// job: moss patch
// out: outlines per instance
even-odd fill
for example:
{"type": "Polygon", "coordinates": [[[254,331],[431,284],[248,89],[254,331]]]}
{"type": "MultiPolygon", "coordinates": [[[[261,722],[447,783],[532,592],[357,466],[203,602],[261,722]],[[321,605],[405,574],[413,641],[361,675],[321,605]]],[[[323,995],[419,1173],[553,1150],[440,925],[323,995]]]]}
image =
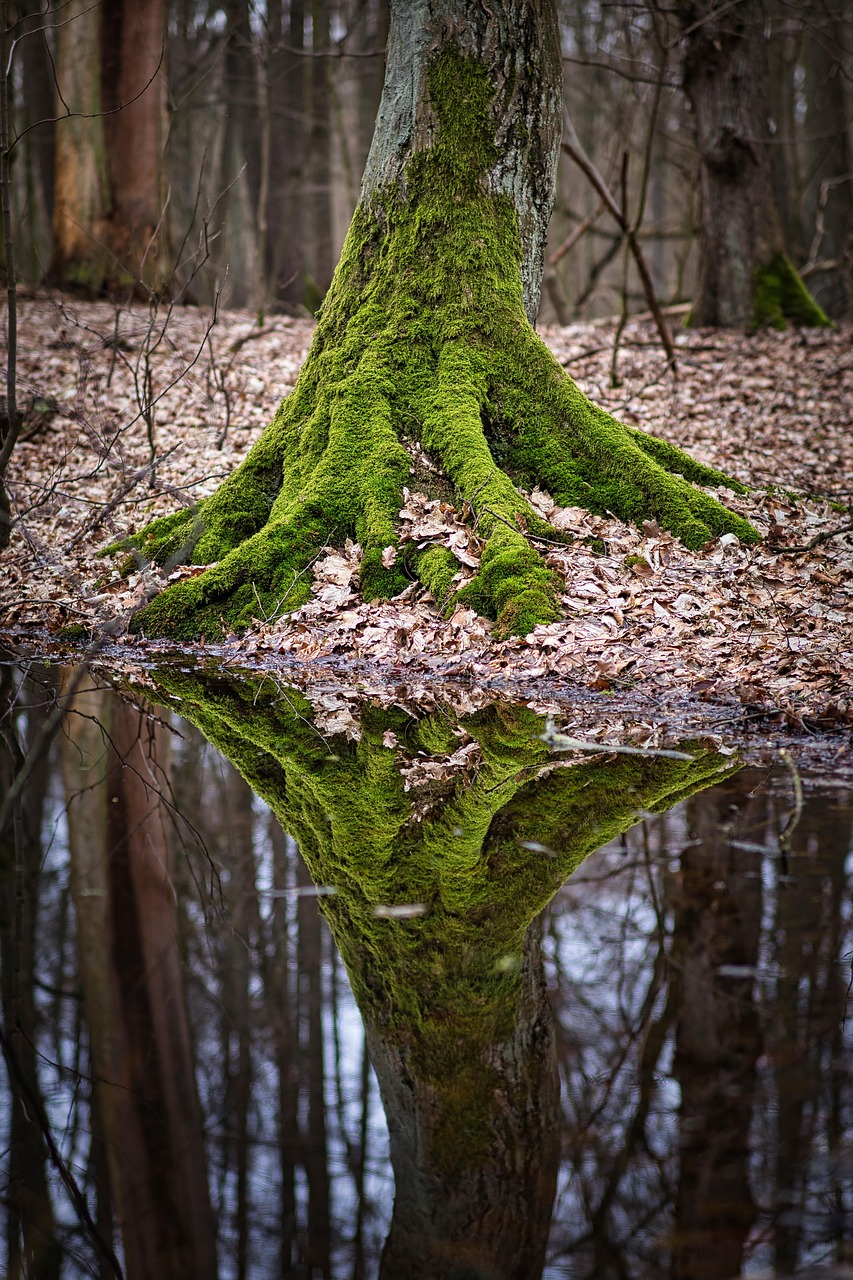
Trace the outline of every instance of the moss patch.
{"type": "Polygon", "coordinates": [[[810,294],[801,277],[785,253],[780,251],[767,264],[756,273],[754,284],[754,304],[752,328],[771,327],[778,330],[784,330],[789,322],[795,325],[810,327],[828,327],[832,323],[810,294]]]}
{"type": "MultiPolygon", "coordinates": [[[[509,198],[491,193],[486,177],[498,158],[491,115],[492,93],[480,64],[452,49],[437,54],[427,77],[438,124],[432,148],[412,156],[404,188],[382,190],[356,210],[311,348],[294,391],[239,469],[216,493],[193,509],[156,521],[128,543],[159,564],[218,562],[206,574],[171,586],[136,616],[132,629],[179,638],[210,637],[288,612],[307,598],[310,563],[322,545],[356,538],[363,548],[361,587],[366,599],[390,597],[407,585],[402,559],[386,570],[381,552],[397,543],[397,516],[412,464],[401,438],[418,440],[471,511],[486,546],[479,572],[460,598],[497,622],[496,635],[523,634],[558,615],[556,582],[527,536],[532,533],[560,539],[523,498],[515,483],[541,482],[562,505],[577,505],[632,521],[652,517],[696,549],[714,535],[732,531],[748,542],[759,538],[753,527],[693,486],[730,483],[721,473],[698,464],[672,445],[619,423],[587,399],[536,335],[524,313],[520,275],[520,245],[516,215],[509,198]]],[[[418,559],[415,569],[442,607],[452,605],[450,562],[432,550],[418,559]]]]}

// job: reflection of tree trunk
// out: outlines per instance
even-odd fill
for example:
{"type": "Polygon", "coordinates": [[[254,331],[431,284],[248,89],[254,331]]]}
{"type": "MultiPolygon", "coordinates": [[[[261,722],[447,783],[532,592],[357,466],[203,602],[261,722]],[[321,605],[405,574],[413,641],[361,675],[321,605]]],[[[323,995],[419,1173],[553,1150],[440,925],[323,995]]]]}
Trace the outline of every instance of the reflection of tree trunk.
{"type": "MultiPolygon", "coordinates": [[[[237,765],[297,840],[315,884],[334,888],[321,902],[362,1014],[389,1121],[397,1200],[382,1276],[534,1278],[542,1269],[557,1173],[558,1085],[552,1016],[546,1002],[539,949],[530,925],[586,854],[637,822],[637,809],[663,809],[715,780],[733,766],[706,752],[679,760],[599,760],[537,776],[549,762],[541,719],[527,709],[497,705],[455,723],[446,709],[407,724],[402,713],[364,706],[358,743],[320,736],[309,722],[310,706],[295,692],[266,704],[253,684],[183,675],[171,668],[157,673],[159,688],[178,697],[180,709],[237,765]],[[407,749],[437,755],[467,735],[481,755],[475,777],[457,779],[452,796],[416,823],[387,730],[406,737],[407,749]],[[543,844],[554,851],[553,859],[529,854],[543,844]],[[389,909],[415,905],[415,920],[389,909]]],[[[314,1064],[309,1105],[322,1103],[320,1039],[319,981],[308,1009],[307,1041],[314,1064]]],[[[307,918],[300,930],[301,970],[319,974],[319,952],[311,958],[307,918]]]]}
{"type": "MultiPolygon", "coordinates": [[[[265,971],[265,990],[275,1052],[278,1088],[278,1123],[279,1157],[281,1172],[280,1235],[280,1272],[283,1280],[295,1275],[296,1215],[294,1178],[297,1152],[298,1128],[297,1116],[298,1082],[294,1037],[293,1012],[294,1001],[290,973],[288,942],[291,934],[285,897],[274,898],[269,946],[271,960],[265,971]]],[[[281,895],[288,887],[288,840],[276,818],[270,818],[270,834],[273,856],[273,888],[281,895]]]]}
{"type": "MultiPolygon", "coordinates": [[[[676,1280],[726,1280],[740,1274],[744,1245],[757,1213],[748,1181],[749,1135],[761,1038],[753,994],[754,969],[757,963],[761,916],[761,853],[733,848],[721,830],[725,805],[740,793],[744,817],[763,830],[763,809],[757,801],[746,801],[737,782],[689,802],[689,824],[700,842],[685,849],[674,894],[675,911],[672,959],[677,987],[677,1014],[675,1074],[681,1089],[679,1120],[680,1171],[677,1191],[672,1273],[676,1280]]],[[[750,833],[749,843],[761,843],[750,833]]]]}
{"type": "Polygon", "coordinates": [[[222,810],[227,822],[227,835],[222,847],[222,863],[229,874],[226,893],[230,931],[227,935],[222,967],[223,1057],[227,1074],[226,1089],[228,1123],[232,1140],[236,1189],[236,1259],[238,1280],[244,1280],[249,1267],[249,1162],[250,1158],[249,1105],[252,1082],[251,956],[258,925],[253,842],[252,791],[233,767],[227,764],[222,810]]]}
{"type": "MultiPolygon", "coordinates": [[[[329,1228],[330,1216],[324,1086],[325,1082],[322,1017],[323,1004],[322,975],[322,924],[315,897],[305,896],[300,899],[298,913],[298,971],[300,975],[300,1014],[305,1040],[300,1058],[304,1068],[303,1088],[307,1089],[308,1105],[307,1131],[304,1135],[304,1164],[309,1192],[307,1258],[310,1274],[326,1277],[331,1275],[329,1228]]],[[[311,885],[310,874],[300,858],[298,865],[298,881],[304,888],[311,885]]]]}
{"type": "Polygon", "coordinates": [[[130,1280],[215,1276],[215,1235],[207,1188],[202,1132],[184,997],[175,900],[171,883],[163,791],[167,783],[168,740],[163,729],[153,726],[144,712],[110,693],[95,689],[75,695],[68,721],[63,766],[67,794],[73,894],[77,916],[78,950],[97,1102],[130,1280]]]}
{"type": "Polygon", "coordinates": [[[794,833],[791,869],[797,883],[778,885],[775,935],[779,968],[771,1045],[777,1100],[776,1165],[776,1203],[782,1211],[774,1227],[774,1263],[780,1274],[798,1269],[811,1185],[809,1170],[816,1151],[835,1157],[839,1152],[833,1143],[834,1101],[847,1075],[843,1039],[847,992],[839,962],[848,897],[845,858],[850,845],[850,824],[840,822],[824,798],[806,802],[798,831],[808,832],[817,843],[814,849],[805,848],[794,833]],[[819,1131],[823,1122],[827,1127],[825,1137],[819,1131]]]}
{"type": "Polygon", "coordinates": [[[559,1163],[559,1082],[551,1011],[548,1004],[536,924],[525,938],[519,1017],[506,1036],[484,1041],[474,1013],[468,1028],[462,1015],[457,1026],[426,1029],[422,1043],[391,1040],[374,1024],[368,1026],[369,1045],[388,1121],[396,1189],[393,1217],[380,1268],[381,1280],[440,1280],[475,1276],[490,1280],[533,1280],[542,1274],[559,1163]]]}
{"type": "MultiPolygon", "coordinates": [[[[36,959],[36,920],[40,895],[41,845],[41,821],[48,776],[47,759],[43,753],[4,833],[0,833],[0,991],[11,1100],[9,1123],[6,1206],[8,1280],[26,1276],[49,1280],[60,1275],[61,1255],[46,1175],[47,1149],[34,1104],[42,1099],[38,1075],[37,1016],[33,987],[36,959]]],[[[10,711],[14,669],[8,665],[0,666],[0,794],[5,794],[22,760],[24,749],[18,741],[10,711]]]]}

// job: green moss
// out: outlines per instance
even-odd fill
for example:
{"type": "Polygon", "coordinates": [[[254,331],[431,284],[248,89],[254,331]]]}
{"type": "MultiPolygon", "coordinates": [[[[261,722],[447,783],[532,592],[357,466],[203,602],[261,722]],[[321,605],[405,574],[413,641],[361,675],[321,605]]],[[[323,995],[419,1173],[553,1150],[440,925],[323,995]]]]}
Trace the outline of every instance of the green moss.
{"type": "Polygon", "coordinates": [[[264,683],[220,675],[208,679],[171,669],[153,675],[169,706],[197,724],[271,806],[286,830],[295,836],[315,883],[335,890],[321,901],[365,1019],[409,1059],[417,1076],[432,1087],[438,1117],[433,1134],[435,1156],[446,1170],[458,1172],[494,1140],[484,1079],[493,1068],[496,1046],[510,1040],[518,1019],[521,994],[520,961],[529,924],[588,853],[636,823],[640,811],[663,809],[739,767],[699,748],[689,761],[625,757],[598,759],[540,776],[548,760],[541,718],[528,709],[499,704],[458,721],[446,709],[419,720],[405,736],[422,750],[452,753],[461,737],[476,739],[481,752],[476,771],[457,780],[447,802],[420,821],[412,821],[412,795],[405,791],[397,751],[382,744],[387,728],[401,735],[401,713],[363,708],[359,743],[321,736],[311,725],[309,704],[297,693],[280,689],[264,695],[264,683]],[[381,908],[402,903],[423,903],[426,913],[414,919],[387,918],[381,908]],[[549,855],[530,849],[531,842],[549,847],[549,855]]]}
{"type": "Polygon", "coordinates": [[[415,734],[411,736],[418,749],[432,755],[441,756],[453,754],[459,744],[459,738],[455,735],[456,721],[450,717],[450,713],[439,711],[426,716],[418,722],[415,734]]]}
{"type": "Polygon", "coordinates": [[[648,561],[644,556],[636,554],[629,554],[624,559],[624,564],[627,569],[631,569],[635,566],[642,564],[648,567],[648,561]]]}
{"type": "MultiPolygon", "coordinates": [[[[561,504],[575,504],[632,521],[653,516],[694,548],[726,530],[752,541],[758,536],[748,524],[693,486],[726,483],[724,475],[695,463],[673,446],[625,426],[592,404],[566,374],[530,326],[523,308],[517,218],[509,198],[490,192],[486,176],[498,157],[491,107],[492,93],[480,64],[451,49],[436,56],[427,78],[438,125],[433,146],[410,159],[404,185],[380,191],[356,210],[311,348],[295,389],[239,469],[216,493],[195,507],[157,521],[127,542],[140,553],[166,566],[191,560],[216,566],[203,575],[174,584],[137,615],[132,627],[152,635],[211,636],[289,611],[307,597],[311,562],[323,546],[355,537],[362,546],[361,589],[367,598],[390,597],[407,585],[405,556],[386,570],[382,551],[398,544],[397,518],[412,463],[401,438],[418,441],[440,467],[461,502],[468,504],[485,545],[479,572],[458,598],[496,621],[497,635],[522,634],[557,616],[557,584],[528,535],[565,539],[534,512],[515,484],[541,481],[561,504]]],[[[429,549],[412,566],[443,609],[452,608],[455,565],[440,549],[429,549]]]]}
{"type": "Polygon", "coordinates": [[[459,564],[448,548],[441,546],[433,546],[424,550],[418,557],[416,571],[419,579],[432,595],[439,609],[443,609],[450,599],[453,592],[453,579],[459,568],[459,564]]]}
{"type": "Polygon", "coordinates": [[[770,327],[779,330],[785,329],[788,323],[809,327],[826,327],[831,325],[831,321],[810,295],[801,277],[785,253],[781,251],[756,273],[754,284],[752,328],[770,327]]]}
{"type": "Polygon", "coordinates": [[[88,639],[90,634],[90,629],[79,623],[62,625],[55,633],[58,640],[72,643],[82,641],[88,639]]]}

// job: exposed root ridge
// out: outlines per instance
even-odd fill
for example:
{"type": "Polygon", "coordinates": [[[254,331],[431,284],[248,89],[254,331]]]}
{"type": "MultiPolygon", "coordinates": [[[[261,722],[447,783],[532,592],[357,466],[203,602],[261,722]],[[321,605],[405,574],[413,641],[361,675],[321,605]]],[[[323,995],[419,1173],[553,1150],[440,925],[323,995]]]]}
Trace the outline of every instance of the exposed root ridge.
{"type": "Polygon", "coordinates": [[[496,635],[522,634],[558,616],[558,583],[528,538],[530,534],[566,540],[535,513],[516,485],[542,483],[560,505],[577,505],[629,521],[652,517],[694,549],[726,531],[752,542],[759,536],[748,523],[702,492],[694,484],[739,486],[663,441],[618,422],[587,399],[539,339],[525,316],[519,270],[519,239],[515,211],[506,197],[489,193],[484,182],[489,93],[479,65],[451,51],[439,56],[430,81],[441,128],[432,149],[417,154],[409,165],[405,203],[395,187],[357,209],[305,366],[294,391],[239,469],[209,498],[187,511],[157,521],[128,541],[133,550],[162,564],[218,562],[203,575],[173,584],[135,617],[134,629],[178,638],[213,637],[295,609],[309,594],[309,566],[325,544],[355,538],[363,549],[360,586],[365,599],[392,598],[417,575],[444,609],[452,607],[455,565],[443,549],[399,548],[398,517],[412,465],[402,439],[417,440],[446,476],[486,544],[477,576],[455,597],[496,621],[496,635]],[[452,100],[439,97],[447,83],[457,86],[452,100]],[[458,111],[479,113],[474,120],[450,119],[458,111]]]}

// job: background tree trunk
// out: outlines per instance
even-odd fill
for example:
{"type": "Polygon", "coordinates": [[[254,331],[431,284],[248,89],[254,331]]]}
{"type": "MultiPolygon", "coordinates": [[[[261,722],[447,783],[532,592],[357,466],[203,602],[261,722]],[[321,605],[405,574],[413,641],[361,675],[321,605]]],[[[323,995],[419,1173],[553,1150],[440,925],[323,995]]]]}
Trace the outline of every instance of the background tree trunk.
{"type": "Polygon", "coordinates": [[[56,127],[56,161],[53,257],[50,276],[60,285],[82,285],[89,289],[163,285],[169,274],[168,243],[163,223],[165,194],[163,156],[165,129],[165,0],[105,0],[105,4],[92,6],[84,0],[73,0],[58,26],[56,115],[60,117],[56,127]]]}
{"type": "Polygon", "coordinates": [[[96,236],[102,216],[109,206],[108,187],[109,182],[103,122],[100,31],[101,9],[85,0],[72,0],[58,34],[56,63],[57,83],[62,98],[54,103],[57,116],[69,110],[74,116],[58,124],[56,132],[56,154],[53,257],[50,275],[62,285],[81,284],[98,290],[109,273],[107,246],[96,236]]]}
{"type": "Polygon", "coordinates": [[[853,14],[848,6],[848,24],[844,27],[828,12],[817,31],[808,31],[804,44],[806,112],[806,179],[803,215],[803,239],[816,269],[809,277],[809,285],[815,298],[831,317],[840,318],[849,314],[853,276],[853,154],[850,147],[844,86],[843,50],[851,29],[849,20],[853,14]]]}
{"type": "Polygon", "coordinates": [[[813,324],[825,323],[825,317],[811,300],[786,256],[781,223],[775,200],[769,151],[765,14],[764,0],[742,0],[737,5],[718,6],[715,0],[693,0],[680,8],[685,40],[684,87],[694,110],[700,161],[700,208],[699,273],[691,317],[694,325],[751,326],[767,323],[783,327],[786,319],[813,324]]]}

